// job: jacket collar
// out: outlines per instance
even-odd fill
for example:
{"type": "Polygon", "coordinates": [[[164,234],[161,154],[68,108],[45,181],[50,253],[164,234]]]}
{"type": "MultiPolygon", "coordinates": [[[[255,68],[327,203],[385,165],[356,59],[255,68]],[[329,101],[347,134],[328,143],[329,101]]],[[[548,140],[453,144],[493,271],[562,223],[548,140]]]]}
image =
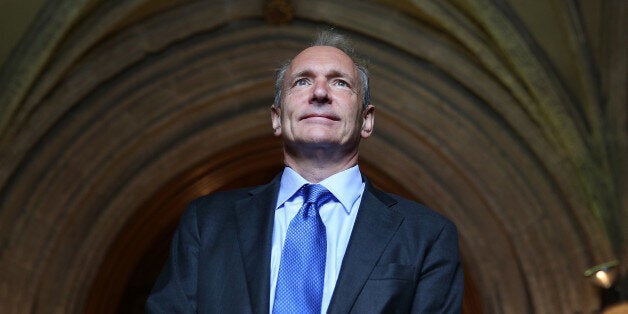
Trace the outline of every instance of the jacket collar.
{"type": "Polygon", "coordinates": [[[251,190],[249,198],[236,202],[236,213],[238,233],[238,240],[240,245],[251,306],[252,313],[267,313],[269,308],[270,282],[270,260],[274,215],[274,210],[279,189],[280,174],[269,183],[251,190]]]}
{"type": "Polygon", "coordinates": [[[385,193],[377,189],[365,178],[366,186],[358,214],[344,258],[338,280],[328,309],[328,313],[349,313],[359,294],[389,242],[403,221],[403,216],[390,208],[398,202],[385,193]]]}

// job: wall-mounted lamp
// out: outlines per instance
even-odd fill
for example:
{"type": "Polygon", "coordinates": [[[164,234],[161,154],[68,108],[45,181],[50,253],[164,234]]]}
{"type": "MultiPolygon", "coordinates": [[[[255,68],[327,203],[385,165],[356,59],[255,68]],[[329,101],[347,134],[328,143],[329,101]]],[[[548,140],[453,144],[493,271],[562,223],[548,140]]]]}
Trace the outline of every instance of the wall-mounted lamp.
{"type": "Polygon", "coordinates": [[[597,265],[588,269],[584,273],[584,275],[589,278],[593,283],[599,287],[606,289],[610,288],[614,285],[618,278],[619,274],[618,268],[619,262],[615,260],[603,264],[597,265]]]}
{"type": "Polygon", "coordinates": [[[622,298],[622,294],[619,290],[621,287],[626,285],[625,278],[620,279],[619,264],[618,260],[614,260],[603,264],[597,265],[588,269],[583,274],[592,281],[596,286],[600,288],[600,298],[601,296],[600,312],[606,314],[620,314],[628,313],[628,301],[625,294],[622,298]]]}

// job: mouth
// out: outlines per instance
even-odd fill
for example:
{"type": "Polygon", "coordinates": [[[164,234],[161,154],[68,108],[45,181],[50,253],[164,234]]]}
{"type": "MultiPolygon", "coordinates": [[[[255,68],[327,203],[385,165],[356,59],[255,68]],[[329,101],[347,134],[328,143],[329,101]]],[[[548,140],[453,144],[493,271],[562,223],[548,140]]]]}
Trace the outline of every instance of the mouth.
{"type": "Polygon", "coordinates": [[[309,120],[307,119],[316,120],[323,120],[340,121],[339,117],[336,116],[331,114],[319,113],[310,113],[312,114],[307,114],[303,116],[302,116],[300,120],[309,120]]]}

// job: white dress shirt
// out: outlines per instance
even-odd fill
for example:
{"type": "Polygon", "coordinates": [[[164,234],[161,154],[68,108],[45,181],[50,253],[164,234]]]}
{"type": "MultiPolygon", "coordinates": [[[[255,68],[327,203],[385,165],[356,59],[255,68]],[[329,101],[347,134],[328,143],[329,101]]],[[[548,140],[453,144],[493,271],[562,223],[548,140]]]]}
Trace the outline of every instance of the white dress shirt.
{"type": "MultiPolygon", "coordinates": [[[[342,262],[357,214],[365,186],[359,169],[357,165],[346,170],[331,176],[319,183],[329,190],[336,197],[323,205],[319,210],[321,218],[326,227],[327,245],[327,254],[321,312],[326,313],[339,273],[342,262]]],[[[272,241],[270,279],[270,312],[272,312],[282,250],[289,224],[303,205],[303,195],[295,195],[302,185],[310,183],[289,167],[286,167],[282,175],[279,193],[276,206],[272,241]]]]}

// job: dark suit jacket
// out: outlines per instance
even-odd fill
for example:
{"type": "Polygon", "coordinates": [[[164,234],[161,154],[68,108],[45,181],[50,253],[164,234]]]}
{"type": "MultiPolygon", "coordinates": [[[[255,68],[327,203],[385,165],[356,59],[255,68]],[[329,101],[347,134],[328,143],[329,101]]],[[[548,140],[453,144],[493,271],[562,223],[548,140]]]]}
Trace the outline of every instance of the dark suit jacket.
{"type": "MultiPolygon", "coordinates": [[[[456,226],[442,216],[421,205],[376,189],[367,180],[365,191],[327,313],[460,313],[463,290],[463,275],[459,260],[456,226]]],[[[260,187],[211,194],[193,201],[185,211],[171,245],[170,256],[146,303],[148,313],[269,313],[270,258],[274,213],[279,187],[280,175],[270,183],[260,187]]]]}

